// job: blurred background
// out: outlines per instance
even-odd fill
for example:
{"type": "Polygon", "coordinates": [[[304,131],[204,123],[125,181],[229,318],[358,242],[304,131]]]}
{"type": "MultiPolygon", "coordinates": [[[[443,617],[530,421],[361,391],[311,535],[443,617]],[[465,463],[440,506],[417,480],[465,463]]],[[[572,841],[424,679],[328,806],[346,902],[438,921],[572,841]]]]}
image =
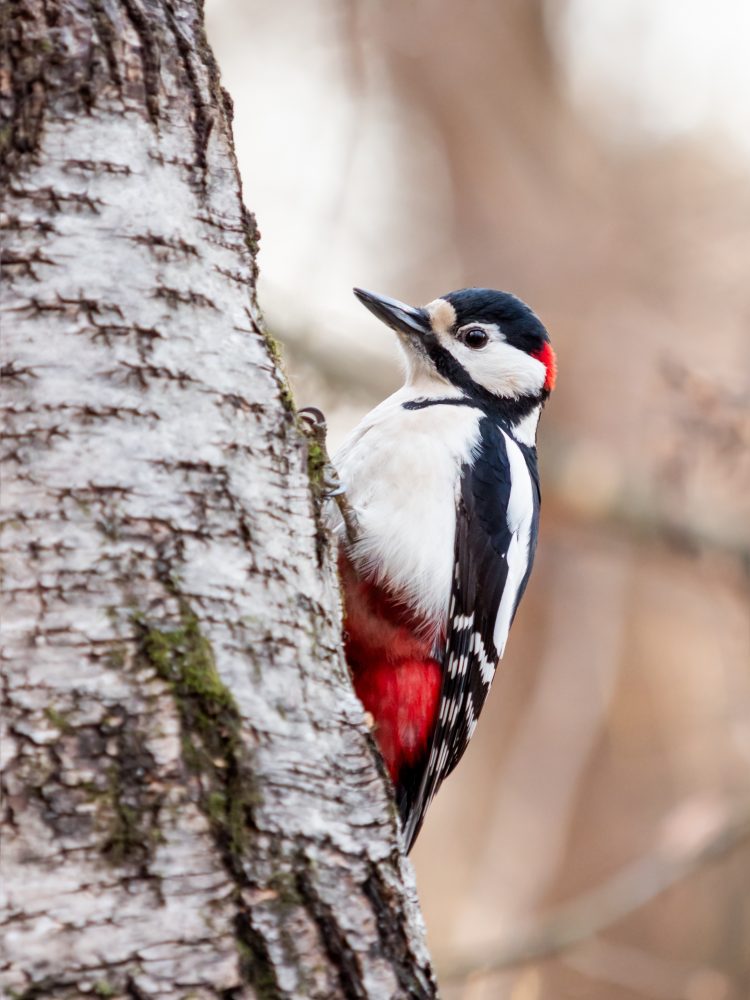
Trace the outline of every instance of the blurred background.
{"type": "Polygon", "coordinates": [[[464,285],[487,285],[514,291],[531,304],[552,333],[561,373],[541,426],[543,518],[535,572],[473,744],[433,806],[413,857],[433,955],[446,1000],[555,1000],[559,998],[745,1000],[750,997],[750,7],[744,0],[466,0],[289,0],[207,0],[208,31],[235,106],[235,135],[247,202],[262,229],[260,297],[269,328],[281,340],[298,404],[323,407],[334,447],[365,411],[401,384],[395,338],[356,303],[349,289],[356,284],[417,304],[464,285]]]}

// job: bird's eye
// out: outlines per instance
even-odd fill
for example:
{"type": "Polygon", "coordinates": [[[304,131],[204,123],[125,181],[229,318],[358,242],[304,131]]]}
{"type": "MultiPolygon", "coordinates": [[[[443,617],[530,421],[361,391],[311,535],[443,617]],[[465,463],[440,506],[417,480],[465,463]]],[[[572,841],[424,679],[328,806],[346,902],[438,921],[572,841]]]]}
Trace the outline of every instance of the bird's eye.
{"type": "Polygon", "coordinates": [[[480,349],[486,345],[489,339],[487,332],[480,327],[471,327],[464,331],[461,338],[466,346],[475,350],[480,349]]]}

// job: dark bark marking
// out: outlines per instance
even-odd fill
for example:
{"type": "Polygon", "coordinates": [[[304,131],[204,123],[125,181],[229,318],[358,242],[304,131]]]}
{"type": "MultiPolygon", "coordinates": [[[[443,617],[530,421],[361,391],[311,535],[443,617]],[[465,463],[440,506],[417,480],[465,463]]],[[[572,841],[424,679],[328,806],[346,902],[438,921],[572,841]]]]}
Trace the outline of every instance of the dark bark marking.
{"type": "Polygon", "coordinates": [[[144,363],[153,349],[155,340],[164,339],[163,334],[157,329],[153,327],[145,327],[136,323],[132,325],[114,324],[102,324],[95,322],[91,327],[81,328],[78,332],[89,336],[95,342],[100,339],[107,347],[111,347],[117,338],[127,339],[132,338],[135,342],[140,361],[144,363]]]}
{"type": "Polygon", "coordinates": [[[54,225],[46,220],[38,218],[31,219],[27,218],[23,218],[13,215],[6,215],[5,217],[3,229],[9,233],[17,234],[24,233],[35,233],[41,236],[56,235],[60,234],[54,225]]]}
{"type": "MultiPolygon", "coordinates": [[[[163,797],[158,783],[151,780],[157,764],[146,746],[136,717],[119,705],[111,706],[100,721],[92,724],[73,726],[67,721],[75,702],[51,706],[45,709],[46,718],[59,730],[59,741],[48,745],[35,743],[22,727],[11,725],[10,731],[23,749],[13,766],[16,781],[22,782],[40,820],[52,830],[55,837],[100,835],[100,851],[112,864],[129,872],[128,877],[153,879],[148,864],[159,837],[159,814],[163,797]],[[106,766],[94,769],[94,778],[74,782],[71,777],[82,762],[86,766],[96,762],[106,761],[106,766]],[[84,806],[96,804],[95,815],[84,806]],[[63,762],[72,763],[72,769],[66,770],[63,762]]],[[[8,698],[7,708],[11,717],[20,715],[8,698]]],[[[33,560],[40,552],[30,552],[33,560]]]]}
{"type": "Polygon", "coordinates": [[[250,265],[252,273],[254,289],[252,295],[252,301],[257,305],[255,288],[257,288],[258,268],[257,260],[261,234],[257,224],[257,220],[255,214],[249,211],[242,202],[241,207],[242,217],[242,227],[245,244],[250,254],[250,265]]]}
{"type": "Polygon", "coordinates": [[[149,1000],[149,998],[137,985],[132,976],[128,976],[126,982],[125,986],[126,996],[132,1000],[149,1000]]]}
{"type": "MultiPolygon", "coordinates": [[[[193,61],[194,47],[198,49],[201,55],[205,59],[207,45],[196,24],[191,25],[195,31],[193,39],[189,40],[183,35],[180,24],[175,15],[172,3],[166,1],[165,8],[168,25],[175,42],[185,74],[192,103],[195,164],[200,172],[200,185],[205,188],[207,165],[206,152],[211,133],[215,123],[215,112],[211,105],[206,103],[193,61]]],[[[219,96],[218,86],[214,86],[215,95],[219,96]]]]}
{"type": "Polygon", "coordinates": [[[214,264],[214,270],[231,281],[238,284],[251,289],[255,286],[252,276],[238,271],[232,271],[214,264]]]}
{"type": "Polygon", "coordinates": [[[24,188],[11,186],[7,189],[10,196],[16,198],[30,201],[35,208],[41,208],[51,213],[59,213],[63,207],[89,211],[95,214],[99,214],[99,208],[104,204],[100,199],[92,198],[85,193],[69,192],[62,193],[51,187],[37,188],[24,188]]]}
{"type": "Polygon", "coordinates": [[[96,32],[100,43],[108,69],[109,76],[121,96],[122,79],[115,49],[117,38],[117,32],[114,25],[109,17],[103,0],[89,0],[96,32]]]}
{"type": "Polygon", "coordinates": [[[194,244],[190,243],[179,237],[171,237],[150,233],[148,233],[126,237],[133,242],[146,247],[153,252],[155,257],[160,260],[174,260],[183,257],[199,257],[198,249],[194,244]]]}
{"type": "Polygon", "coordinates": [[[342,991],[347,1000],[367,1000],[367,993],[363,987],[361,966],[357,955],[348,942],[331,907],[321,898],[314,881],[309,872],[309,862],[303,857],[298,860],[299,867],[296,878],[297,890],[318,927],[322,946],[338,975],[342,991]]]}
{"type": "Polygon", "coordinates": [[[6,123],[0,133],[0,180],[4,181],[19,170],[28,158],[32,156],[38,145],[42,128],[45,103],[45,73],[48,63],[56,56],[54,43],[50,37],[44,42],[45,27],[40,23],[31,4],[22,1],[16,4],[15,17],[10,16],[10,11],[6,11],[0,20],[0,98],[9,111],[6,123]]]}
{"type": "Polygon", "coordinates": [[[116,748],[113,761],[107,769],[107,786],[101,798],[106,828],[101,852],[116,867],[133,866],[139,878],[151,878],[148,863],[159,840],[159,817],[163,796],[149,779],[156,771],[156,762],[144,743],[142,735],[121,706],[114,706],[99,727],[100,736],[113,739],[116,748]]]}
{"type": "Polygon", "coordinates": [[[65,173],[73,173],[78,172],[85,175],[92,174],[104,174],[124,176],[129,176],[132,172],[130,167],[126,164],[115,163],[107,161],[100,161],[76,159],[70,159],[65,162],[62,169],[65,173]]]}
{"type": "Polygon", "coordinates": [[[4,127],[0,131],[0,178],[4,180],[21,174],[34,159],[41,140],[47,113],[59,104],[63,104],[67,115],[89,113],[105,88],[98,77],[102,76],[120,91],[121,78],[114,47],[118,33],[108,17],[102,0],[88,0],[92,18],[88,22],[74,6],[52,2],[39,3],[32,0],[15,0],[0,21],[0,99],[7,110],[4,127]]]}
{"type": "Polygon", "coordinates": [[[214,302],[209,298],[201,293],[191,290],[185,291],[160,285],[154,292],[154,298],[164,299],[172,309],[182,305],[198,306],[215,310],[219,309],[214,302]]]}
{"type": "Polygon", "coordinates": [[[26,366],[16,367],[16,361],[12,360],[0,367],[0,378],[22,383],[31,379],[35,379],[39,377],[31,366],[26,366]]]}
{"type": "Polygon", "coordinates": [[[61,978],[54,976],[47,976],[36,982],[33,982],[23,991],[12,996],[12,1000],[47,1000],[52,997],[72,997],[78,993],[76,981],[70,978],[61,978]]]}
{"type": "Polygon", "coordinates": [[[92,324],[95,322],[94,317],[107,313],[111,313],[123,318],[122,310],[118,304],[87,298],[83,296],[67,298],[58,293],[54,301],[44,301],[33,296],[29,298],[26,304],[18,307],[14,311],[27,311],[32,314],[53,313],[61,314],[75,318],[79,318],[83,313],[92,324]]]}
{"type": "Polygon", "coordinates": [[[120,380],[124,383],[135,383],[142,389],[147,389],[152,379],[163,379],[176,382],[181,387],[198,380],[188,373],[181,371],[175,372],[163,366],[158,366],[144,362],[138,365],[123,360],[117,368],[104,373],[115,381],[120,380]]]}
{"type": "Polygon", "coordinates": [[[244,981],[252,984],[259,1000],[283,1000],[284,996],[280,988],[272,959],[263,935],[253,928],[249,912],[245,908],[235,916],[235,933],[239,948],[241,973],[244,981]]]}
{"type": "Polygon", "coordinates": [[[219,403],[229,405],[233,410],[237,410],[245,412],[262,413],[267,408],[264,404],[252,401],[237,393],[219,393],[219,403]]]}
{"type": "Polygon", "coordinates": [[[375,865],[371,865],[370,874],[364,884],[363,889],[372,906],[375,916],[383,952],[389,959],[396,975],[404,996],[414,1000],[429,1000],[435,996],[434,985],[428,977],[422,976],[420,967],[410,948],[408,937],[404,924],[405,916],[393,893],[384,882],[379,870],[375,865]]]}
{"type": "Polygon", "coordinates": [[[0,273],[7,272],[8,279],[17,275],[30,277],[37,282],[39,277],[33,265],[58,266],[56,262],[46,256],[40,247],[36,247],[32,252],[23,254],[10,250],[5,250],[0,258],[0,273]]]}
{"type": "Polygon", "coordinates": [[[136,0],[121,0],[123,8],[138,38],[138,54],[141,66],[144,91],[145,107],[151,123],[156,126],[159,119],[159,99],[161,86],[160,71],[160,49],[156,35],[155,25],[143,11],[136,0]]]}

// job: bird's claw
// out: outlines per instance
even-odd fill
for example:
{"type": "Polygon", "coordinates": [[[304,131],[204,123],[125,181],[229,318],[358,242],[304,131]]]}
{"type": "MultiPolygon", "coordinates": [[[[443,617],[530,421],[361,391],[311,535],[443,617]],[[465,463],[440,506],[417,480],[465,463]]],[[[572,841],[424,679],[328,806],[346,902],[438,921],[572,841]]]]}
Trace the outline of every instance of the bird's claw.
{"type": "Polygon", "coordinates": [[[346,497],[346,486],[341,482],[338,472],[329,457],[326,444],[327,425],[324,414],[319,408],[312,406],[299,409],[298,414],[302,423],[302,429],[318,447],[315,456],[311,454],[309,463],[312,482],[321,500],[335,500],[341,513],[348,542],[352,545],[358,536],[358,526],[356,516],[346,497]]]}
{"type": "MultiPolygon", "coordinates": [[[[320,476],[320,484],[323,488],[320,494],[326,499],[331,499],[346,494],[346,487],[339,477],[338,471],[328,457],[326,452],[325,457],[320,476]]],[[[323,448],[325,451],[325,444],[323,448]]]]}
{"type": "Polygon", "coordinates": [[[321,436],[324,442],[326,437],[327,427],[325,417],[321,410],[316,407],[311,406],[302,408],[298,411],[298,415],[306,426],[305,430],[309,430],[315,437],[321,436]]]}

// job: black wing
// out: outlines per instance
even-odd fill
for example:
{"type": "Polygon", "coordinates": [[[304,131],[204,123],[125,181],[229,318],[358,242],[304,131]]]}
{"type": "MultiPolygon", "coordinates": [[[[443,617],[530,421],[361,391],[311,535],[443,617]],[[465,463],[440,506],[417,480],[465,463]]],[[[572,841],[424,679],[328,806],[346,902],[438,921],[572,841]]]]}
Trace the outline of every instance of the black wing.
{"type": "Polygon", "coordinates": [[[463,467],[457,504],[454,577],[445,644],[438,656],[444,667],[438,716],[428,753],[417,782],[414,775],[399,798],[407,848],[413,844],[428,807],[440,784],[458,763],[469,742],[490,687],[506,635],[495,635],[502,604],[504,622],[509,627],[531,571],[537,536],[540,500],[535,451],[518,445],[487,417],[482,417],[476,461],[463,467]]]}

